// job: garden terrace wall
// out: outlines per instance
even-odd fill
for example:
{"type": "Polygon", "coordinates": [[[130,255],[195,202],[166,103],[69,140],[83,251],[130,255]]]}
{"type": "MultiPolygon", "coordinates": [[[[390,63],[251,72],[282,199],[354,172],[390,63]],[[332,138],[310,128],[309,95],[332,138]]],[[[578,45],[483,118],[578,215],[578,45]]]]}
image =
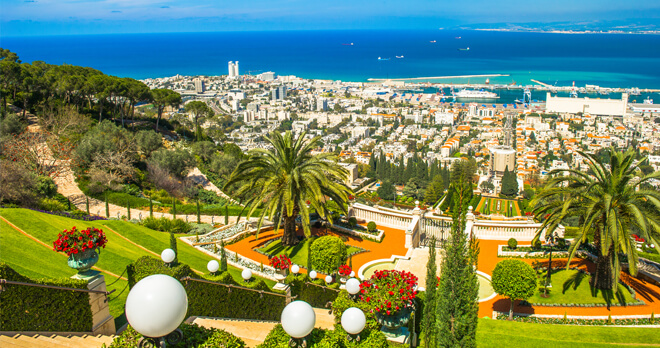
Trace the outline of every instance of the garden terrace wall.
{"type": "MultiPolygon", "coordinates": [[[[28,331],[51,332],[93,332],[93,319],[89,294],[85,292],[17,285],[2,284],[2,291],[0,295],[0,331],[28,331]]],[[[21,282],[72,288],[87,290],[87,281],[69,279],[47,280],[35,280],[19,274],[5,263],[0,263],[0,279],[21,282]]]]}
{"type": "Polygon", "coordinates": [[[379,232],[377,235],[361,232],[341,226],[333,224],[329,227],[335,231],[365,239],[377,242],[382,242],[384,235],[384,230],[378,230],[379,232]]]}

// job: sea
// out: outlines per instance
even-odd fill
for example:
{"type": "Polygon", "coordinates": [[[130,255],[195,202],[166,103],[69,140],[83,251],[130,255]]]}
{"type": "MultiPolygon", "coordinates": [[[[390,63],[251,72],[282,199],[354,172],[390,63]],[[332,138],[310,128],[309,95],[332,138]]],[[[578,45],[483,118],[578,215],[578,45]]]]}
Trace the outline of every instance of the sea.
{"type": "MultiPolygon", "coordinates": [[[[24,37],[3,37],[0,46],[17,53],[24,62],[41,61],[52,64],[71,64],[91,67],[112,75],[140,79],[181,75],[227,75],[229,61],[239,61],[240,74],[272,71],[279,75],[293,75],[305,78],[365,82],[372,78],[406,78],[497,74],[508,75],[489,78],[491,84],[532,85],[532,79],[552,85],[583,87],[588,84],[604,87],[631,87],[660,89],[660,35],[622,34],[570,34],[459,30],[336,30],[332,31],[272,31],[130,34],[24,37]]],[[[471,84],[483,84],[487,77],[424,79],[416,82],[471,84]]],[[[505,91],[503,102],[522,97],[522,90],[505,91]]],[[[639,103],[646,96],[660,100],[658,93],[645,94],[630,97],[639,103]]],[[[545,99],[545,91],[533,91],[532,99],[545,99]]],[[[594,95],[600,98],[619,98],[619,93],[606,96],[594,95]]],[[[424,93],[435,93],[434,89],[424,89],[424,93]]]]}

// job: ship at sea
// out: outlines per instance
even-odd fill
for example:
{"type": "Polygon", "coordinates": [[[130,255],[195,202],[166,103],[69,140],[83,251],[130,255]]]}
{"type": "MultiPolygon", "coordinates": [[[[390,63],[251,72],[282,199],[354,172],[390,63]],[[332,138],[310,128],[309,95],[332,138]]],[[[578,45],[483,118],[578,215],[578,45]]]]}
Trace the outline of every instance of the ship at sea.
{"type": "Polygon", "coordinates": [[[355,44],[353,43],[342,43],[342,45],[347,46],[352,46],[355,44]]]}
{"type": "Polygon", "coordinates": [[[453,94],[454,98],[465,101],[480,100],[486,101],[491,100],[496,100],[500,97],[495,93],[482,90],[474,90],[464,89],[460,91],[453,94]]]}
{"type": "Polygon", "coordinates": [[[457,50],[462,51],[468,51],[471,49],[468,47],[466,48],[460,48],[457,50]]]}
{"type": "Polygon", "coordinates": [[[436,40],[430,40],[432,41],[428,41],[431,43],[436,43],[436,40]]]}
{"type": "Polygon", "coordinates": [[[391,58],[386,58],[378,57],[378,60],[381,61],[389,61],[390,59],[391,58]]]}
{"type": "Polygon", "coordinates": [[[396,58],[401,59],[405,57],[402,55],[400,56],[396,56],[396,58]]]}

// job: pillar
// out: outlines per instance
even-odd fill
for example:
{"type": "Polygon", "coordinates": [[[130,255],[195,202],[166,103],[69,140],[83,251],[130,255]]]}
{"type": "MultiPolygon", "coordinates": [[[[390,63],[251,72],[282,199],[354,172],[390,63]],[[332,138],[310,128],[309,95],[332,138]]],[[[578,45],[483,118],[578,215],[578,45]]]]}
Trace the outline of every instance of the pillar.
{"type": "MultiPolygon", "coordinates": [[[[91,309],[93,321],[92,330],[93,335],[116,335],[116,330],[114,320],[109,311],[109,302],[106,295],[102,293],[89,293],[89,301],[91,309]]],[[[83,276],[75,275],[71,278],[84,280],[88,282],[87,287],[89,290],[102,291],[106,291],[106,283],[103,275],[95,270],[93,275],[87,277],[83,276]]]]}

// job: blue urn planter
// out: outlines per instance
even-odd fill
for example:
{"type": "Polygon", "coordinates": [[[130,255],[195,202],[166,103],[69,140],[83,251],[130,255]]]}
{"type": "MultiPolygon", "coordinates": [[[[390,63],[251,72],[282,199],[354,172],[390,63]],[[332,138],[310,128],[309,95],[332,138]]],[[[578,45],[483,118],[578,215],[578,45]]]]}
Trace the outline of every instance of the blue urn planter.
{"type": "Polygon", "coordinates": [[[89,249],[77,254],[72,254],[68,259],[68,266],[78,271],[78,274],[83,275],[87,274],[94,265],[98,262],[99,258],[98,253],[96,249],[89,249]]]}
{"type": "Polygon", "coordinates": [[[390,330],[395,330],[407,324],[410,318],[411,310],[410,308],[406,308],[399,311],[394,315],[390,315],[382,314],[379,312],[376,313],[376,318],[379,324],[384,326],[390,330]]]}

